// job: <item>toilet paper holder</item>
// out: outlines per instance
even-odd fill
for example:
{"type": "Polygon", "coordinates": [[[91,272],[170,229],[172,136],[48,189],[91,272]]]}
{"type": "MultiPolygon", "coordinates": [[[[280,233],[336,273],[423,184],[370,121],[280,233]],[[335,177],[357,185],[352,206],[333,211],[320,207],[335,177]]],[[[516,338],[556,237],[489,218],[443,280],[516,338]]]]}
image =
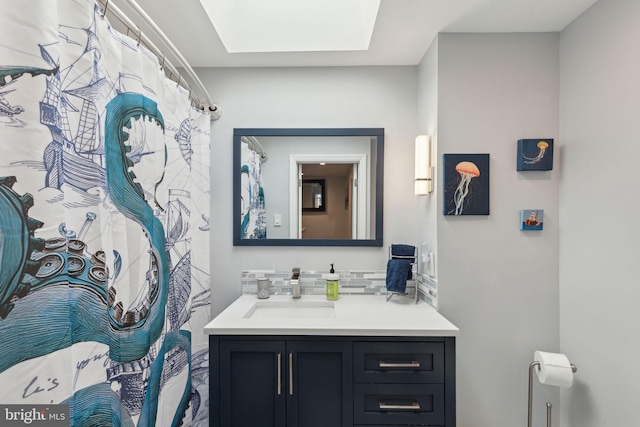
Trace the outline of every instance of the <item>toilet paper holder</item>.
{"type": "MultiPolygon", "coordinates": [[[[529,377],[528,400],[528,422],[527,426],[532,427],[532,400],[533,378],[533,373],[535,368],[540,369],[540,361],[534,361],[530,363],[529,370],[529,377]]],[[[547,427],[551,427],[551,416],[552,404],[549,402],[546,403],[547,413],[547,427]]],[[[576,365],[570,364],[571,369],[574,374],[577,370],[576,365]]]]}

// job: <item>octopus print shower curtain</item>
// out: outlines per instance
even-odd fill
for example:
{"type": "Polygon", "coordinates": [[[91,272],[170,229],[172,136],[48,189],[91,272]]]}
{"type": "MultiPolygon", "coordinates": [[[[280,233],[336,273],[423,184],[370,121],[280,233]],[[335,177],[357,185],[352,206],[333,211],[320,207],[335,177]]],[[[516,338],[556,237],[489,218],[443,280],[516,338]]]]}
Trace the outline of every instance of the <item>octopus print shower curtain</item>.
{"type": "Polygon", "coordinates": [[[0,0],[0,259],[0,405],[68,405],[71,426],[196,426],[208,424],[208,368],[207,341],[201,330],[209,318],[209,115],[191,107],[188,92],[164,76],[157,58],[135,40],[114,30],[95,3],[84,0],[32,0],[25,2],[0,0]]]}

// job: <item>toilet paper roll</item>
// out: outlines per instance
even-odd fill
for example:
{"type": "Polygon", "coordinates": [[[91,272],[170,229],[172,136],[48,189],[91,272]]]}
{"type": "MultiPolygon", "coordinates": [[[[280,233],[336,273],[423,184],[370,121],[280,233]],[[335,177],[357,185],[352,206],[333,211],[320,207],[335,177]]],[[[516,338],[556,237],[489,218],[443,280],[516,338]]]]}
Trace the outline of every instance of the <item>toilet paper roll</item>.
{"type": "Polygon", "coordinates": [[[573,371],[570,363],[566,355],[557,353],[544,352],[540,351],[534,351],[534,360],[540,363],[539,367],[536,371],[540,383],[550,385],[562,387],[571,387],[573,380],[573,371]]]}

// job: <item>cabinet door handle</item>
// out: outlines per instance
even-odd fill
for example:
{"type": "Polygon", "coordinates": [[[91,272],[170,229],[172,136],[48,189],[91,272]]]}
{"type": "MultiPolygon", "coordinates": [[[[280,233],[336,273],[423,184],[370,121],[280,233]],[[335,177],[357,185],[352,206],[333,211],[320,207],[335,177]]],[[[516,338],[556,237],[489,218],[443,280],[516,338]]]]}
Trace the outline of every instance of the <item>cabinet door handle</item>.
{"type": "Polygon", "coordinates": [[[387,404],[384,402],[380,401],[379,404],[379,409],[384,410],[394,409],[395,410],[420,410],[421,408],[419,402],[413,402],[407,405],[403,405],[387,404]]]}
{"type": "Polygon", "coordinates": [[[403,363],[404,362],[395,363],[393,362],[379,361],[378,364],[380,368],[419,368],[421,365],[419,361],[414,361],[403,363]]]}
{"type": "Polygon", "coordinates": [[[289,352],[289,395],[293,395],[293,354],[289,352]]]}
{"type": "Polygon", "coordinates": [[[279,351],[277,357],[277,394],[280,395],[282,394],[282,355],[279,351]]]}

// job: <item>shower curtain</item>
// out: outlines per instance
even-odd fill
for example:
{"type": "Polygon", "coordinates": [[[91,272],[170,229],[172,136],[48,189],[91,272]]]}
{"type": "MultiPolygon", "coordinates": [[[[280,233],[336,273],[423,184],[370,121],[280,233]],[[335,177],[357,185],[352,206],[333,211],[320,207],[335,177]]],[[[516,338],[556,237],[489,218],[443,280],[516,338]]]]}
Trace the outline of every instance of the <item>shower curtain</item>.
{"type": "Polygon", "coordinates": [[[72,426],[203,426],[208,424],[208,344],[202,329],[209,319],[209,115],[191,107],[188,92],[164,76],[157,58],[135,40],[114,30],[94,2],[85,0],[31,0],[27,2],[0,0],[0,142],[0,386],[0,404],[38,405],[69,404],[72,426]]]}
{"type": "Polygon", "coordinates": [[[262,177],[260,156],[255,150],[251,149],[246,142],[242,142],[241,149],[241,239],[267,239],[265,202],[264,191],[262,184],[262,177]]]}

